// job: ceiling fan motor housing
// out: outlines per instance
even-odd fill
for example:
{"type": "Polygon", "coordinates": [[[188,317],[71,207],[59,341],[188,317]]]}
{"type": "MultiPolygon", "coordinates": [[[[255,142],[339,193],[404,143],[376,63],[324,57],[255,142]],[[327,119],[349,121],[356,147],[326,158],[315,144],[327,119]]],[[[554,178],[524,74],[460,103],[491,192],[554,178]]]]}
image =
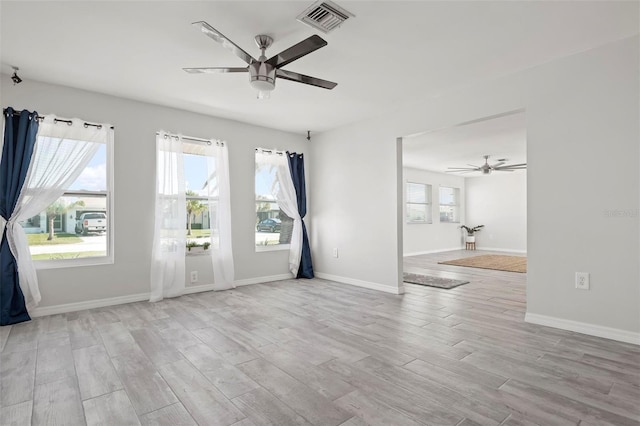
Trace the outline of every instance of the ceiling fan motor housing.
{"type": "Polygon", "coordinates": [[[270,91],[275,88],[276,68],[268,63],[261,61],[257,61],[249,65],[250,79],[250,83],[256,90],[263,91],[270,91]]]}

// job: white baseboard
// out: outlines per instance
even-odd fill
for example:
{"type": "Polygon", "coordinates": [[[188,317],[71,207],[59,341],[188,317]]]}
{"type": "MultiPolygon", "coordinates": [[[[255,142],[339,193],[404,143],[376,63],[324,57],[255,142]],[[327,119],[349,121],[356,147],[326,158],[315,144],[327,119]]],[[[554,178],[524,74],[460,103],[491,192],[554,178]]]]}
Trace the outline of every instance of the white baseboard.
{"type": "Polygon", "coordinates": [[[29,311],[29,314],[32,318],[58,314],[79,311],[89,309],[111,306],[149,300],[150,294],[148,293],[141,293],[143,294],[138,294],[101,299],[57,305],[37,307],[29,311]]]}
{"type": "Polygon", "coordinates": [[[319,272],[315,272],[315,277],[318,278],[342,283],[356,286],[379,291],[395,294],[404,294],[404,286],[398,287],[389,286],[377,283],[360,280],[351,278],[338,276],[330,274],[319,272]]]}
{"type": "Polygon", "coordinates": [[[640,333],[597,325],[565,319],[532,313],[526,313],[525,318],[525,322],[567,330],[593,336],[600,337],[632,344],[640,345],[640,333]]]}
{"type": "Polygon", "coordinates": [[[477,249],[480,251],[491,251],[502,252],[511,253],[526,254],[528,250],[520,250],[501,248],[494,248],[481,246],[477,249]]]}
{"type": "Polygon", "coordinates": [[[214,289],[214,284],[202,284],[204,285],[191,286],[187,286],[184,291],[183,294],[190,294],[208,291],[213,291],[214,289]]]}
{"type": "MultiPolygon", "coordinates": [[[[150,293],[142,293],[138,294],[100,299],[51,306],[37,307],[29,311],[29,315],[33,318],[91,309],[149,300],[150,293]]],[[[283,280],[292,278],[292,274],[283,274],[277,275],[240,280],[233,282],[237,286],[242,286],[283,280]]],[[[186,287],[183,294],[190,294],[214,290],[214,284],[202,284],[204,285],[190,286],[186,287]]]]}
{"type": "Polygon", "coordinates": [[[427,254],[431,254],[445,252],[462,250],[465,248],[463,247],[457,247],[453,248],[448,248],[433,250],[415,252],[407,253],[403,253],[403,257],[422,255],[427,254]]]}
{"type": "Polygon", "coordinates": [[[269,282],[278,281],[290,279],[294,279],[295,278],[292,274],[288,273],[286,274],[282,274],[262,277],[252,278],[240,280],[236,280],[234,283],[236,287],[241,286],[264,283],[269,282]]]}

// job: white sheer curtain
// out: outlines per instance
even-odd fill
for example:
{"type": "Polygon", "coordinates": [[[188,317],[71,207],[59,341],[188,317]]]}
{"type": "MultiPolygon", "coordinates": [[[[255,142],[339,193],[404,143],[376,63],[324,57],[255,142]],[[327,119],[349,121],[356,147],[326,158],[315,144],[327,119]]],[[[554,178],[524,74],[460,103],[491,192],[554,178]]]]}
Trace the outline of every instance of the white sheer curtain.
{"type": "Polygon", "coordinates": [[[210,252],[214,275],[214,290],[223,290],[234,288],[234,265],[232,247],[230,189],[228,150],[225,142],[212,140],[205,148],[204,153],[207,158],[207,164],[209,181],[207,181],[209,214],[211,231],[211,248],[210,252]]]}
{"type": "Polygon", "coordinates": [[[301,258],[303,237],[302,228],[302,220],[299,214],[298,210],[296,193],[289,167],[288,159],[286,153],[268,151],[259,149],[256,153],[256,161],[259,162],[269,164],[276,169],[276,184],[272,189],[272,194],[276,199],[281,210],[288,216],[293,219],[293,227],[290,245],[289,260],[289,270],[294,276],[297,276],[301,258]]]}
{"type": "Polygon", "coordinates": [[[85,126],[84,120],[72,119],[71,123],[56,121],[57,117],[51,115],[45,117],[39,127],[34,151],[25,182],[13,213],[7,224],[7,237],[10,249],[17,261],[20,286],[24,295],[27,308],[32,309],[40,302],[40,295],[36,272],[31,258],[27,237],[19,222],[39,214],[60,197],[71,185],[86,167],[102,144],[111,143],[114,134],[110,124],[104,124],[97,126],[85,126]]]}
{"type": "Polygon", "coordinates": [[[182,141],[181,137],[172,136],[164,132],[159,132],[156,138],[156,167],[155,220],[154,240],[152,252],[151,275],[151,287],[150,302],[160,301],[165,297],[175,297],[183,294],[185,286],[186,216],[186,201],[182,141]]]}

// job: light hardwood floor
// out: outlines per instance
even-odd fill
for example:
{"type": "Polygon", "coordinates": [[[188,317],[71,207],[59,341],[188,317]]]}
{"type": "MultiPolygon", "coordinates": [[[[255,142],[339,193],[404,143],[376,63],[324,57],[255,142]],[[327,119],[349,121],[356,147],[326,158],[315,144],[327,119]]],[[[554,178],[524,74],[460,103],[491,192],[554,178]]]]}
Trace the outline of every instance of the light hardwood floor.
{"type": "Polygon", "coordinates": [[[472,281],[449,291],[408,284],[406,295],[397,296],[316,279],[254,285],[223,292],[199,293],[157,303],[136,303],[35,319],[30,322],[0,329],[1,425],[194,425],[416,425],[556,425],[640,425],[640,347],[525,323],[525,275],[442,265],[436,262],[480,253],[459,251],[405,258],[405,271],[472,281]]]}

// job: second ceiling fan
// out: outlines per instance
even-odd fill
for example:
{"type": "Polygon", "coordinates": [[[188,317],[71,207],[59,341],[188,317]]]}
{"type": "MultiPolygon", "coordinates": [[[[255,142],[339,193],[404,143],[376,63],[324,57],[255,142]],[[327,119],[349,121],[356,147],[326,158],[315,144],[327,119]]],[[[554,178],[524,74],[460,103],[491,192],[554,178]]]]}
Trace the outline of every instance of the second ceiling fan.
{"type": "Polygon", "coordinates": [[[333,89],[337,83],[281,69],[286,65],[314,51],[327,45],[327,42],[317,35],[313,35],[268,59],[265,55],[265,50],[273,44],[273,39],[266,35],[259,35],[254,38],[261,51],[261,55],[257,60],[217,30],[204,21],[199,21],[192,24],[198,28],[206,35],[226,48],[248,64],[248,67],[218,67],[182,68],[189,73],[215,73],[246,72],[250,74],[250,85],[258,90],[258,98],[268,98],[270,93],[275,87],[275,79],[280,78],[327,89],[333,89]]]}
{"type": "Polygon", "coordinates": [[[522,169],[526,169],[527,163],[513,164],[505,164],[508,159],[499,159],[497,163],[490,165],[488,162],[489,155],[484,155],[483,157],[485,160],[485,164],[481,166],[477,166],[469,164],[470,167],[448,167],[447,172],[452,173],[466,173],[470,172],[479,171],[485,174],[490,174],[494,171],[512,171],[522,169]]]}

